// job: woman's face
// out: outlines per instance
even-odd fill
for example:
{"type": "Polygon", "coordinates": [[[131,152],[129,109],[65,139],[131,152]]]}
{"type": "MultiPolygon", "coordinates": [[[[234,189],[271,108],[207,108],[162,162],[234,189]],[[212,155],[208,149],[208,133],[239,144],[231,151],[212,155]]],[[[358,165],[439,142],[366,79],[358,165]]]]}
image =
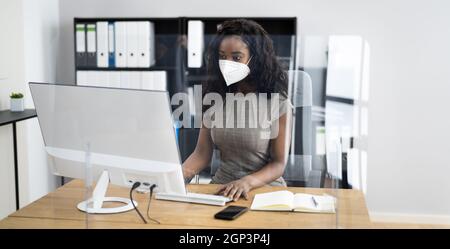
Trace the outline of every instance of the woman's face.
{"type": "Polygon", "coordinates": [[[224,38],[221,43],[219,47],[219,59],[224,60],[228,60],[237,62],[245,64],[247,64],[250,57],[250,53],[248,47],[242,40],[239,36],[235,35],[231,36],[229,36],[224,38]]]}

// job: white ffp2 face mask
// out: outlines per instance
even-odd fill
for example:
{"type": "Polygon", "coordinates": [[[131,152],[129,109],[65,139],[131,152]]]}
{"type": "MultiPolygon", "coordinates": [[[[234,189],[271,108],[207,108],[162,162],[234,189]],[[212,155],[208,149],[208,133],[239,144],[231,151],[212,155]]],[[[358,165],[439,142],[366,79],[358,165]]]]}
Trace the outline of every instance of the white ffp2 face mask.
{"type": "Polygon", "coordinates": [[[219,67],[227,85],[228,86],[235,83],[240,81],[249,75],[250,71],[250,68],[246,65],[251,61],[251,57],[247,63],[247,64],[245,64],[228,60],[219,60],[219,67]]]}

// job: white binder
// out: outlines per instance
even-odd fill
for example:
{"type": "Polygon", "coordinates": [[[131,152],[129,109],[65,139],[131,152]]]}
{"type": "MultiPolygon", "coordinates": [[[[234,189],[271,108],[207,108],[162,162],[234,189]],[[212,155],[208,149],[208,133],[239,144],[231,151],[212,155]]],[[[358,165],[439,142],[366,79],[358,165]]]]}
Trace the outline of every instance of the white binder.
{"type": "Polygon", "coordinates": [[[131,21],[126,23],[126,32],[127,42],[126,40],[127,46],[127,67],[138,67],[138,22],[133,22],[131,21]]]}
{"type": "Polygon", "coordinates": [[[130,72],[128,71],[120,71],[120,88],[131,88],[129,82],[129,78],[130,78],[129,76],[130,72]]]}
{"type": "Polygon", "coordinates": [[[76,24],[76,65],[79,66],[86,66],[87,64],[86,40],[86,25],[84,24],[76,24]]]}
{"type": "Polygon", "coordinates": [[[136,89],[141,89],[141,72],[135,71],[121,71],[120,74],[120,86],[121,88],[136,89]]]}
{"type": "Polygon", "coordinates": [[[167,91],[167,75],[166,71],[154,71],[153,73],[154,89],[157,90],[163,91],[167,91]]]}
{"type": "Polygon", "coordinates": [[[155,50],[154,45],[155,47],[154,32],[154,26],[153,22],[145,21],[143,22],[137,22],[138,26],[138,67],[147,68],[152,66],[155,62],[155,50]]]}
{"type": "Polygon", "coordinates": [[[142,89],[149,90],[167,91],[167,76],[166,71],[149,71],[147,72],[142,72],[141,75],[141,85],[142,89]]]}
{"type": "Polygon", "coordinates": [[[96,31],[96,25],[95,23],[93,24],[87,24],[87,49],[88,55],[87,62],[87,66],[96,67],[97,65],[97,53],[96,55],[97,50],[96,31]]]}
{"type": "Polygon", "coordinates": [[[108,71],[95,71],[93,72],[98,75],[96,75],[97,82],[95,82],[96,86],[103,87],[109,87],[108,77],[109,73],[108,71]]]}
{"type": "Polygon", "coordinates": [[[78,52],[82,52],[82,53],[86,52],[86,42],[85,37],[86,33],[85,28],[85,24],[76,24],[76,51],[78,52]]]}
{"type": "Polygon", "coordinates": [[[120,88],[121,86],[121,72],[117,71],[110,71],[108,75],[108,86],[111,87],[116,88],[120,88]]]}
{"type": "Polygon", "coordinates": [[[84,85],[88,85],[87,78],[87,72],[89,71],[77,71],[76,74],[76,81],[77,85],[83,86],[84,85]]]}
{"type": "Polygon", "coordinates": [[[204,25],[202,21],[194,20],[190,20],[188,23],[188,65],[189,68],[198,68],[202,67],[203,54],[204,44],[204,25]]]}
{"type": "Polygon", "coordinates": [[[129,87],[133,89],[141,89],[141,72],[136,71],[132,71],[130,72],[129,73],[129,87]]]}
{"type": "Polygon", "coordinates": [[[116,67],[127,67],[127,37],[126,22],[115,22],[115,35],[114,33],[115,39],[115,63],[116,67]]]}
{"type": "Polygon", "coordinates": [[[97,82],[99,82],[98,75],[96,71],[87,71],[87,76],[86,85],[89,86],[96,86],[100,83],[97,82]]]}
{"type": "Polygon", "coordinates": [[[149,72],[142,72],[141,75],[141,85],[142,89],[149,90],[153,90],[154,88],[153,80],[153,76],[151,71],[147,71],[149,72]]]}
{"type": "Polygon", "coordinates": [[[97,53],[97,67],[106,68],[109,66],[109,41],[108,22],[97,22],[97,53]]]}
{"type": "MultiPolygon", "coordinates": [[[[91,86],[108,87],[110,86],[110,72],[104,71],[77,71],[77,85],[84,86],[91,86]]],[[[111,73],[117,73],[115,72],[111,72],[111,73]]]]}

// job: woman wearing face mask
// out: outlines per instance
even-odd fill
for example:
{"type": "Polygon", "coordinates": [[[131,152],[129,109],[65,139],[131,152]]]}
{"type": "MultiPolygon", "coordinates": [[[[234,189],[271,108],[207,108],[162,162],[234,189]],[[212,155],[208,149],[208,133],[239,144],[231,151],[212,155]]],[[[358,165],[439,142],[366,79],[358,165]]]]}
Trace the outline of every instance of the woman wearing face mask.
{"type": "Polygon", "coordinates": [[[271,40],[265,30],[254,21],[239,19],[224,22],[219,29],[208,50],[208,80],[203,86],[203,96],[213,93],[221,96],[223,100],[223,127],[211,126],[212,120],[217,120],[217,114],[212,115],[204,108],[203,123],[195,150],[183,164],[183,176],[188,180],[210,164],[214,148],[218,151],[220,156],[220,165],[212,179],[211,184],[221,184],[218,192],[237,201],[241,196],[247,199],[249,190],[268,184],[282,186],[286,185],[282,177],[285,167],[290,138],[289,131],[292,106],[287,98],[287,75],[282,69],[276,57],[271,40]],[[257,120],[262,113],[271,115],[270,126],[251,126],[252,121],[257,120]],[[225,108],[231,101],[226,97],[232,93],[235,101],[233,108],[225,108]],[[258,105],[260,98],[264,97],[265,92],[268,105],[258,105]],[[270,94],[278,94],[278,103],[270,101],[276,99],[270,94]],[[269,132],[271,136],[263,136],[263,132],[269,132]],[[248,97],[253,94],[256,98],[248,97]]]}

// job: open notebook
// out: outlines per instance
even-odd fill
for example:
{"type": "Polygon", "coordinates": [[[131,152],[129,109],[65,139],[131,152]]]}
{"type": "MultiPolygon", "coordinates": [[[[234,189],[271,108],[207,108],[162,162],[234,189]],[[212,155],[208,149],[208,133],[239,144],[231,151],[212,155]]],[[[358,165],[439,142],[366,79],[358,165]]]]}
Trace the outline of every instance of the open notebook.
{"type": "Polygon", "coordinates": [[[335,213],[335,204],[336,202],[334,196],[324,195],[312,195],[308,194],[300,193],[295,194],[289,191],[277,191],[261,194],[256,194],[252,203],[251,210],[279,211],[309,212],[326,213],[335,213]]]}

